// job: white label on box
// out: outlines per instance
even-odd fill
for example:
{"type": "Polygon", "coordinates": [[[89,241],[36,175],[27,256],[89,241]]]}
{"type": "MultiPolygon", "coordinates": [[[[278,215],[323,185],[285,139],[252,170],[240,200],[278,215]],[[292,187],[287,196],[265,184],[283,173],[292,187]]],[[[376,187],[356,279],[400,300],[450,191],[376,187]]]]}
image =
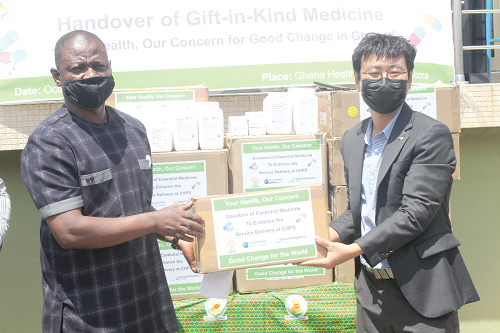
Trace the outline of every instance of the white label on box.
{"type": "Polygon", "coordinates": [[[325,275],[325,269],[320,267],[304,266],[297,266],[293,264],[286,264],[282,265],[277,265],[268,267],[250,268],[246,269],[247,280],[260,280],[258,279],[271,280],[286,279],[303,278],[309,276],[325,275]]]}
{"type": "Polygon", "coordinates": [[[304,185],[315,183],[323,183],[323,173],[321,149],[321,140],[315,138],[314,140],[292,141],[268,142],[242,143],[242,152],[243,186],[245,193],[274,189],[280,189],[288,187],[304,185]]]}
{"type": "Polygon", "coordinates": [[[153,191],[152,204],[157,210],[168,206],[188,203],[193,196],[207,196],[206,170],[205,161],[190,161],[188,162],[158,163],[153,163],[153,191]]]}
{"type": "Polygon", "coordinates": [[[159,111],[162,112],[168,112],[168,110],[174,110],[180,105],[185,105],[185,103],[193,103],[195,100],[195,90],[172,90],[170,91],[143,91],[121,92],[115,92],[115,108],[132,116],[138,119],[145,124],[156,120],[159,111]]]}
{"type": "Polygon", "coordinates": [[[203,277],[203,275],[192,272],[192,271],[184,257],[182,252],[177,250],[172,250],[170,243],[158,240],[158,243],[163,264],[171,295],[194,294],[199,293],[200,288],[203,277]]]}
{"type": "MultiPolygon", "coordinates": [[[[425,88],[413,87],[408,93],[405,100],[406,102],[413,111],[417,111],[425,114],[437,120],[436,106],[437,102],[436,97],[436,88],[425,88]]],[[[363,101],[362,95],[360,92],[359,96],[360,106],[360,120],[362,120],[370,117],[369,106],[363,101]]]]}
{"type": "Polygon", "coordinates": [[[218,264],[220,269],[241,267],[256,264],[282,262],[297,259],[303,259],[316,257],[316,244],[314,240],[315,233],[312,204],[309,187],[295,190],[217,198],[212,199],[212,211],[218,264]]]}
{"type": "MultiPolygon", "coordinates": [[[[188,203],[192,196],[207,196],[206,177],[206,170],[205,161],[190,161],[188,162],[158,163],[153,163],[153,193],[152,204],[156,209],[160,209],[173,205],[188,203]]],[[[169,286],[171,295],[193,294],[197,294],[200,288],[203,276],[202,274],[193,273],[181,251],[173,250],[168,242],[158,241],[165,272],[169,286]]]]}
{"type": "Polygon", "coordinates": [[[425,114],[437,120],[437,116],[436,105],[437,105],[436,92],[435,88],[424,88],[412,87],[408,94],[406,98],[406,102],[412,110],[420,112],[425,114]]]}
{"type": "Polygon", "coordinates": [[[319,114],[319,121],[320,125],[327,126],[327,116],[326,112],[324,112],[320,111],[319,114]]]}

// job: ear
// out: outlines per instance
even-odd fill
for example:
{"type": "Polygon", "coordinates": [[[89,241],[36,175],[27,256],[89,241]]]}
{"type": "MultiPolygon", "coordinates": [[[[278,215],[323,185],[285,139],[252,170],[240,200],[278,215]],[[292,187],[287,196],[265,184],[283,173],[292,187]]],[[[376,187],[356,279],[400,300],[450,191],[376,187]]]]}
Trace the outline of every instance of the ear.
{"type": "Polygon", "coordinates": [[[62,86],[61,80],[61,76],[59,71],[55,68],[51,68],[50,72],[51,72],[53,78],[57,86],[60,87],[62,86]]]}
{"type": "Polygon", "coordinates": [[[358,92],[361,92],[361,84],[360,79],[357,72],[354,72],[355,79],[355,83],[356,89],[358,92]]]}

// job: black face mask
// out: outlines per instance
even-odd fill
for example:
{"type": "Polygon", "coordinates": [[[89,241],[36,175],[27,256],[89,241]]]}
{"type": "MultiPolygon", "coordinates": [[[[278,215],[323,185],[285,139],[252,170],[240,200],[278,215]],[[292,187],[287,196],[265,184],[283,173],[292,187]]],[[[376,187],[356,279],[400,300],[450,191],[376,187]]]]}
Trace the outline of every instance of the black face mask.
{"type": "Polygon", "coordinates": [[[368,79],[362,80],[362,96],[364,101],[370,108],[372,110],[382,114],[387,114],[396,110],[404,103],[407,92],[407,80],[390,79],[383,77],[377,80],[373,79],[368,79]]]}
{"type": "Polygon", "coordinates": [[[61,77],[65,84],[63,88],[65,95],[77,104],[83,107],[93,109],[98,107],[105,103],[106,100],[111,94],[115,85],[113,76],[99,76],[78,80],[66,81],[61,77]]]}

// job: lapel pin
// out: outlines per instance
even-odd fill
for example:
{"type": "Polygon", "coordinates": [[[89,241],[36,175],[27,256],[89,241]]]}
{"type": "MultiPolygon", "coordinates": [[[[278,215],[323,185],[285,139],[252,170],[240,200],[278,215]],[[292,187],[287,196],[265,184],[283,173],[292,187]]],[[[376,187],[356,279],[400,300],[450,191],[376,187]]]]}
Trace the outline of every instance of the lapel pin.
{"type": "Polygon", "coordinates": [[[399,140],[403,140],[405,138],[401,137],[398,137],[399,140]]]}

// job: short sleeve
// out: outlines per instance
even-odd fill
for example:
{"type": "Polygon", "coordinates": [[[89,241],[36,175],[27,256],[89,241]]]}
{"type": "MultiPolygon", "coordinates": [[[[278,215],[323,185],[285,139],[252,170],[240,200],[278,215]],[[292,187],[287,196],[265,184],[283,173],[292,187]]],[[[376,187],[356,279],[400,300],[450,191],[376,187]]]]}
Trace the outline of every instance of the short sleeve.
{"type": "Polygon", "coordinates": [[[26,146],[21,155],[21,174],[24,182],[36,206],[39,210],[43,219],[61,213],[78,208],[83,206],[83,200],[81,188],[78,175],[78,169],[74,153],[67,140],[55,130],[50,130],[46,128],[44,131],[33,133],[30,137],[26,146]]]}

